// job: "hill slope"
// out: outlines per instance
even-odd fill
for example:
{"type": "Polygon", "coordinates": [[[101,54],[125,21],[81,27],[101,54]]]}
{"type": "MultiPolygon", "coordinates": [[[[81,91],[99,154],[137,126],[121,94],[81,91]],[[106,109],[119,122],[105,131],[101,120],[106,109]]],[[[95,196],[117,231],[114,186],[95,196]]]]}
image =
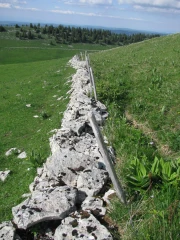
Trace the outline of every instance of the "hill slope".
{"type": "Polygon", "coordinates": [[[179,156],[180,146],[180,141],[179,137],[180,133],[180,101],[179,97],[180,87],[179,81],[180,77],[179,66],[180,68],[180,48],[179,44],[180,38],[180,34],[168,36],[146,41],[142,43],[134,44],[124,47],[117,48],[110,51],[106,51],[95,54],[91,57],[99,92],[98,95],[110,102],[115,102],[125,115],[138,123],[142,123],[144,126],[144,131],[149,129],[154,133],[150,136],[160,144],[164,144],[169,146],[169,153],[176,152],[175,156],[179,156]]]}
{"type": "Polygon", "coordinates": [[[106,135],[116,151],[117,157],[116,170],[119,178],[122,177],[127,194],[128,202],[128,206],[122,206],[118,200],[114,199],[109,215],[117,226],[122,239],[134,240],[149,239],[157,240],[168,239],[179,239],[180,195],[179,196],[180,182],[180,97],[179,99],[180,86],[179,82],[180,76],[180,34],[176,34],[146,41],[90,55],[97,86],[97,92],[98,98],[108,106],[108,110],[110,114],[104,130],[106,135]]]}

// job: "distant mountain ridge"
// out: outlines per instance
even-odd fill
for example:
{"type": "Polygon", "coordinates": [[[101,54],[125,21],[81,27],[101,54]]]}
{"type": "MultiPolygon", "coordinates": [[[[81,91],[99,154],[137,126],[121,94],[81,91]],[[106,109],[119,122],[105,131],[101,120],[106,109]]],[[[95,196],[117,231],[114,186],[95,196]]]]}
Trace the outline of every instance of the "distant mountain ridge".
{"type": "MultiPolygon", "coordinates": [[[[61,25],[65,26],[78,27],[92,29],[97,29],[110,30],[112,33],[121,34],[131,35],[140,33],[147,34],[154,34],[167,35],[171,33],[166,33],[153,31],[141,30],[125,28],[116,28],[110,27],[87,25],[78,25],[66,24],[58,23],[60,24],[54,23],[41,23],[40,22],[41,26],[50,25],[57,26],[61,25]]],[[[31,23],[29,22],[11,21],[0,21],[0,25],[7,25],[9,26],[17,24],[20,25],[28,25],[31,23]]],[[[33,21],[33,24],[37,24],[39,23],[34,23],[33,21]]]]}

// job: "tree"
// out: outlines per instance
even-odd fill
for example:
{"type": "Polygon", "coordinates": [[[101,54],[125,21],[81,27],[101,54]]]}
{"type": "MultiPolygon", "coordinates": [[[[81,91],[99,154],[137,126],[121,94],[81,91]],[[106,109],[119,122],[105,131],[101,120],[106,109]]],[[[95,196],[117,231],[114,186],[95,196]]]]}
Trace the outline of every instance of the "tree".
{"type": "Polygon", "coordinates": [[[18,31],[17,30],[15,34],[17,38],[20,38],[20,32],[18,31]]]}
{"type": "Polygon", "coordinates": [[[21,27],[17,24],[15,24],[15,28],[19,28],[21,27]]]}
{"type": "Polygon", "coordinates": [[[0,32],[6,32],[6,30],[1,24],[0,27],[0,32]]]}
{"type": "Polygon", "coordinates": [[[33,39],[33,35],[30,30],[29,30],[27,34],[28,39],[33,39]]]}

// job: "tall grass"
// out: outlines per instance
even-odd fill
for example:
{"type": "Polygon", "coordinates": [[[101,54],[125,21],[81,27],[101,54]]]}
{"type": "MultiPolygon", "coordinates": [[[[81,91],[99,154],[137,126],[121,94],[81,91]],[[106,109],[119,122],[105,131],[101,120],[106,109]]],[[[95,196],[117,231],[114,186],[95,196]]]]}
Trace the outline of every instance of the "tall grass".
{"type": "MultiPolygon", "coordinates": [[[[118,223],[120,235],[122,239],[179,239],[180,207],[179,184],[175,187],[164,185],[160,189],[156,188],[151,188],[144,192],[137,190],[132,190],[128,185],[127,173],[132,159],[137,158],[141,163],[145,158],[149,163],[153,163],[155,157],[162,157],[166,161],[176,161],[180,156],[180,147],[179,143],[180,133],[180,116],[179,112],[180,100],[178,96],[180,91],[179,79],[180,77],[179,67],[180,53],[179,43],[180,39],[180,34],[150,40],[140,43],[118,48],[103,52],[92,54],[90,56],[97,86],[98,98],[108,106],[108,110],[110,114],[104,130],[110,141],[115,148],[117,157],[116,166],[116,170],[119,177],[123,183],[126,189],[129,205],[125,207],[115,200],[112,209],[110,209],[110,216],[118,223]]],[[[132,178],[135,177],[132,171],[132,178]]]]}

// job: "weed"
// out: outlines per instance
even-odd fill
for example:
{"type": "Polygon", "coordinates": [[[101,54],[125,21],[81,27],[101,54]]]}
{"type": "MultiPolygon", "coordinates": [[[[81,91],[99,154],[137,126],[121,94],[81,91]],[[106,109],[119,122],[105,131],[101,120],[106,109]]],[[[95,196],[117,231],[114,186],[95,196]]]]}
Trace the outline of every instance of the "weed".
{"type": "Polygon", "coordinates": [[[44,158],[43,158],[41,153],[38,153],[32,150],[31,155],[30,153],[29,159],[31,163],[34,168],[42,167],[42,165],[44,162],[44,158]]]}
{"type": "Polygon", "coordinates": [[[49,118],[51,116],[44,111],[42,111],[41,114],[42,119],[45,120],[49,118]]]}

